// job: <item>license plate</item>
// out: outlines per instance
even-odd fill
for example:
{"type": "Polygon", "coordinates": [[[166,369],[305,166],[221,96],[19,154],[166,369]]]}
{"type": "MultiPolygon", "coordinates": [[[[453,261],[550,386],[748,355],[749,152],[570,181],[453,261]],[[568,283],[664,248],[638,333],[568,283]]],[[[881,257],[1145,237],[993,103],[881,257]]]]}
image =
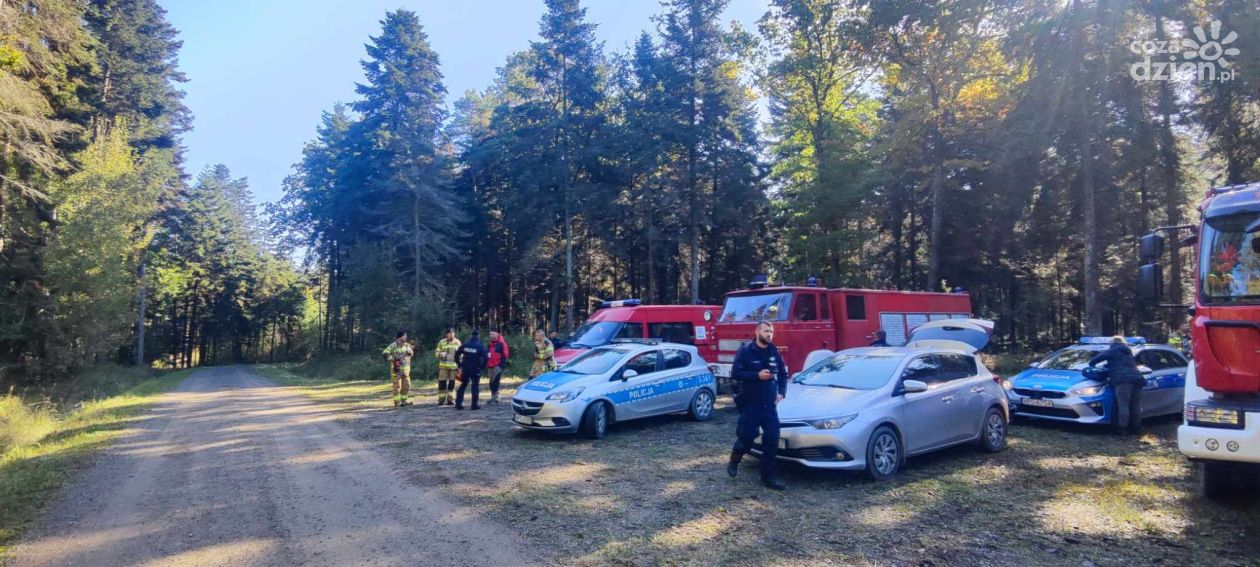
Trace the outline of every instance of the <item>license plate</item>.
{"type": "Polygon", "coordinates": [[[514,415],[514,421],[521,424],[529,425],[533,425],[533,419],[528,416],[514,415]]]}
{"type": "Polygon", "coordinates": [[[1053,401],[1044,399],[1034,399],[1028,398],[1020,401],[1021,405],[1025,405],[1039,407],[1053,407],[1054,405],[1053,401]]]}

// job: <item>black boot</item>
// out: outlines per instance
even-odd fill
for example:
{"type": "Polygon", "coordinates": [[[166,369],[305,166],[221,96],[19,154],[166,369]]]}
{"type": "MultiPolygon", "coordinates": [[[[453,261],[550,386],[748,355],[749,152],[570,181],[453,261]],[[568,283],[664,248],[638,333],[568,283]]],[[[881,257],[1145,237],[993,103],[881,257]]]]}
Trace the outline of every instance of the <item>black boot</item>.
{"type": "Polygon", "coordinates": [[[743,456],[742,452],[733,450],[730,455],[726,471],[729,476],[733,478],[737,476],[739,464],[743,456]]]}
{"type": "Polygon", "coordinates": [[[785,484],[776,474],[775,476],[763,477],[762,482],[763,485],[768,488],[781,491],[787,489],[785,484]]]}

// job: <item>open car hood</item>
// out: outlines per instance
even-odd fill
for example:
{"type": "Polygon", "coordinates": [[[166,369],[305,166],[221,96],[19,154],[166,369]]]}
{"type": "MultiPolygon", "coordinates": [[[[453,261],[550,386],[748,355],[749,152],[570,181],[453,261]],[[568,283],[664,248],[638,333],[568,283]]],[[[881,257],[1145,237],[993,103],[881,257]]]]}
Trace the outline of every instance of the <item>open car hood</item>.
{"type": "Polygon", "coordinates": [[[956,349],[969,353],[974,353],[984,348],[988,344],[994,325],[993,321],[978,319],[949,319],[929,322],[919,326],[912,331],[906,346],[913,347],[932,347],[956,349]]]}

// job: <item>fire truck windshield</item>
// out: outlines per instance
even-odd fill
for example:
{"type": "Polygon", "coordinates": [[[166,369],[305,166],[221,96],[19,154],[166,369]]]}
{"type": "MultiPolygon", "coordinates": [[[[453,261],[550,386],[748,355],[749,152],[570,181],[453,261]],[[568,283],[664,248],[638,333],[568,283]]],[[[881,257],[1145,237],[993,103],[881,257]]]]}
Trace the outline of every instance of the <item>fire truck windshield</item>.
{"type": "Polygon", "coordinates": [[[718,323],[755,322],[760,320],[775,321],[782,321],[788,318],[791,296],[790,292],[748,295],[734,295],[726,298],[722,313],[718,323]]]}
{"type": "Polygon", "coordinates": [[[1240,213],[1207,219],[1201,236],[1202,248],[1200,256],[1199,274],[1201,285],[1201,298],[1204,304],[1217,304],[1260,303],[1260,213],[1240,213]]]}
{"type": "Polygon", "coordinates": [[[573,335],[574,339],[569,343],[571,346],[591,348],[607,344],[614,339],[631,339],[642,338],[642,326],[636,323],[627,325],[621,322],[602,322],[588,321],[576,330],[573,335]]]}

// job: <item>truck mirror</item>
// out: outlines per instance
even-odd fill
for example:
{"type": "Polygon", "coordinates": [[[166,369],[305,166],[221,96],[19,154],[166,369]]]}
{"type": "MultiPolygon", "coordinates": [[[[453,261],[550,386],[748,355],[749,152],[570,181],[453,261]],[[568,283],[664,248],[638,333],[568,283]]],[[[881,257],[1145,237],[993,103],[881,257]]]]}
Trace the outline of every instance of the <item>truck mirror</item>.
{"type": "Polygon", "coordinates": [[[1139,238],[1139,256],[1142,261],[1149,263],[1154,262],[1162,256],[1164,249],[1165,239],[1162,235],[1156,234],[1148,234],[1139,238]]]}
{"type": "Polygon", "coordinates": [[[1156,263],[1153,263],[1140,266],[1137,281],[1137,298],[1147,301],[1158,301],[1162,296],[1162,268],[1160,264],[1156,263]]]}

